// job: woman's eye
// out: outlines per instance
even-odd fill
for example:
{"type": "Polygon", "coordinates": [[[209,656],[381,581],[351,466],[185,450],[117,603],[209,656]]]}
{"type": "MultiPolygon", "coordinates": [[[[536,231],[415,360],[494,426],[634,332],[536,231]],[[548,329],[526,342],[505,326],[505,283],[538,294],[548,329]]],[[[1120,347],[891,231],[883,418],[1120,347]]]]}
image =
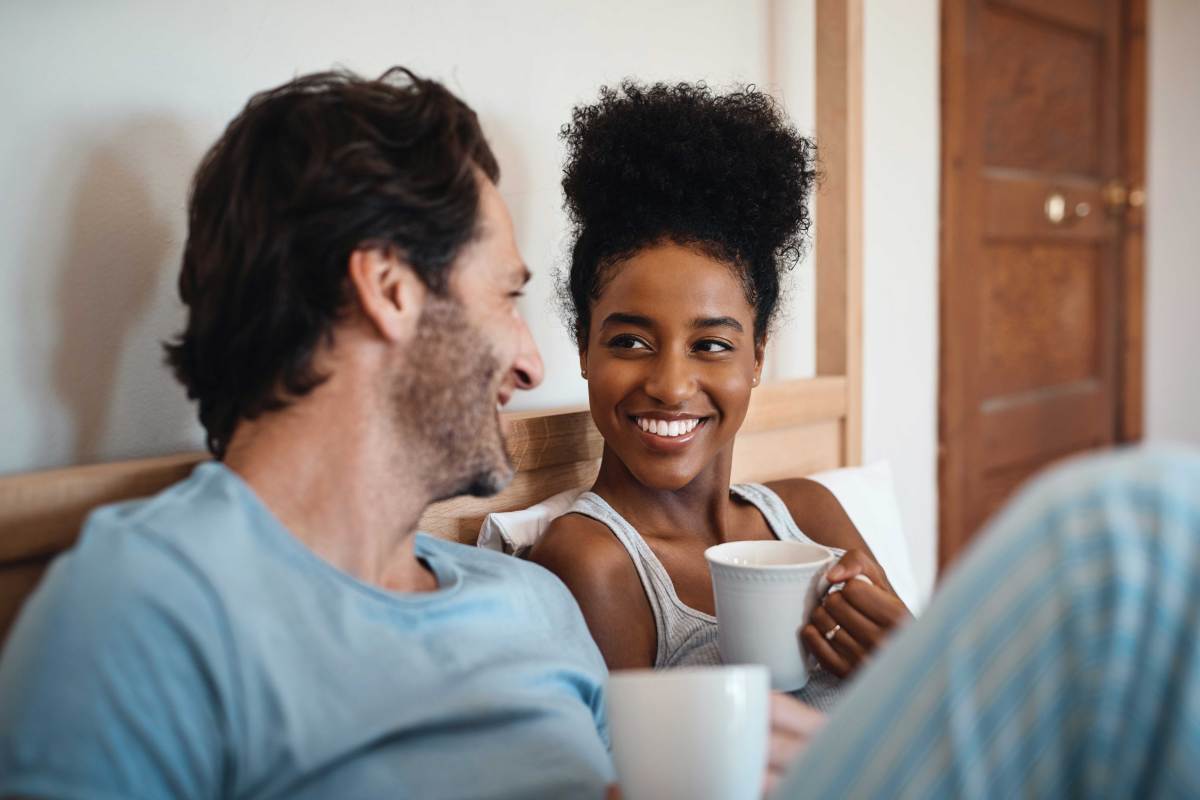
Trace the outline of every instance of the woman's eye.
{"type": "Polygon", "coordinates": [[[700,352],[709,353],[716,353],[730,351],[734,348],[729,343],[718,340],[704,340],[695,344],[695,349],[700,352]]]}
{"type": "Polygon", "coordinates": [[[621,335],[613,338],[609,343],[609,346],[618,349],[634,350],[641,349],[648,349],[648,345],[639,338],[629,335],[621,335]]]}

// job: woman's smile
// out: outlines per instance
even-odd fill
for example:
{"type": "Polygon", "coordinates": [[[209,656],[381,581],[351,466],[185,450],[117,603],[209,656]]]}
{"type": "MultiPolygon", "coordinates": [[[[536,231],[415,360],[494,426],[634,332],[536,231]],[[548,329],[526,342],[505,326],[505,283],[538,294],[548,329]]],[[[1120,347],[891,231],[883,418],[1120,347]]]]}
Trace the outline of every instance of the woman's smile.
{"type": "Polygon", "coordinates": [[[652,450],[665,453],[673,453],[681,451],[693,442],[701,433],[709,417],[678,415],[646,414],[648,415],[629,415],[627,418],[640,435],[644,444],[652,450]]]}

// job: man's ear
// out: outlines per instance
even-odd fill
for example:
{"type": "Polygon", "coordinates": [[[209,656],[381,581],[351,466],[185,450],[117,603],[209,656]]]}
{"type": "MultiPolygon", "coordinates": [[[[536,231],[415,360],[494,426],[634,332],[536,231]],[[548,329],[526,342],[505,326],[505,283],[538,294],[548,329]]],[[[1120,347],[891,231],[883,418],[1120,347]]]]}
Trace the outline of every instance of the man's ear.
{"type": "Polygon", "coordinates": [[[390,249],[370,248],[351,251],[348,263],[348,273],[353,291],[364,317],[381,337],[389,341],[401,341],[410,337],[415,330],[427,289],[410,265],[390,249]]]}

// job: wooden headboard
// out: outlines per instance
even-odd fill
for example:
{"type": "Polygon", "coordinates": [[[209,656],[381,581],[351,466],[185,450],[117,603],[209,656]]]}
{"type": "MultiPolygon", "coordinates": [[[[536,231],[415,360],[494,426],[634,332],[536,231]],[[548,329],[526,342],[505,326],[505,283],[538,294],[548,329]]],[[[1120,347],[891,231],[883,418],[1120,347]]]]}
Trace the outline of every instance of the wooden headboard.
{"type": "MultiPolygon", "coordinates": [[[[208,457],[203,452],[54,470],[0,478],[0,643],[23,602],[53,558],[74,544],[87,513],[99,505],[150,495],[185,477],[195,465],[208,457]]],[[[560,411],[504,414],[509,447],[518,473],[505,491],[491,498],[460,497],[430,506],[420,521],[420,528],[446,538],[473,544],[486,513],[524,508],[562,490],[589,485],[597,473],[603,442],[585,408],[560,411]]],[[[750,409],[735,446],[734,481],[761,481],[806,474],[847,464],[843,443],[847,412],[846,381],[839,376],[765,384],[754,392],[750,409]]]]}
{"type": "MultiPolygon", "coordinates": [[[[816,80],[817,136],[824,176],[817,198],[815,291],[817,295],[816,378],[765,384],[754,391],[750,411],[735,446],[734,481],[763,481],[859,463],[861,446],[861,62],[862,0],[817,0],[816,80]]],[[[0,644],[21,606],[52,559],[75,542],[86,514],[98,505],[149,495],[185,477],[206,454],[193,453],[148,459],[68,468],[0,478],[0,644]]],[[[508,441],[518,472],[506,491],[492,498],[458,498],[429,507],[419,526],[440,536],[472,543],[486,513],[526,507],[550,495],[592,482],[603,445],[586,409],[569,409],[552,412],[506,414],[508,441]]]]}

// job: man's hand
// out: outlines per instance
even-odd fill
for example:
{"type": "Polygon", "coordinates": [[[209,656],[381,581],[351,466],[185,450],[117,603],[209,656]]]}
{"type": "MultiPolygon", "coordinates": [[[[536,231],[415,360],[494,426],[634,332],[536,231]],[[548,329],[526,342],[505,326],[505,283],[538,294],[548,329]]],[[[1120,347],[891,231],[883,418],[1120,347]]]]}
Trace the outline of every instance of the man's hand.
{"type": "Polygon", "coordinates": [[[912,617],[909,611],[892,589],[877,563],[860,550],[850,550],[826,575],[831,583],[845,582],[844,589],[826,594],[801,633],[803,643],[824,667],[840,677],[845,678],[862,666],[894,630],[912,617]]]}
{"type": "Polygon", "coordinates": [[[785,694],[774,693],[771,697],[770,714],[770,734],[767,773],[764,785],[764,796],[770,794],[791,765],[807,747],[810,741],[826,722],[826,715],[785,694]]]}

